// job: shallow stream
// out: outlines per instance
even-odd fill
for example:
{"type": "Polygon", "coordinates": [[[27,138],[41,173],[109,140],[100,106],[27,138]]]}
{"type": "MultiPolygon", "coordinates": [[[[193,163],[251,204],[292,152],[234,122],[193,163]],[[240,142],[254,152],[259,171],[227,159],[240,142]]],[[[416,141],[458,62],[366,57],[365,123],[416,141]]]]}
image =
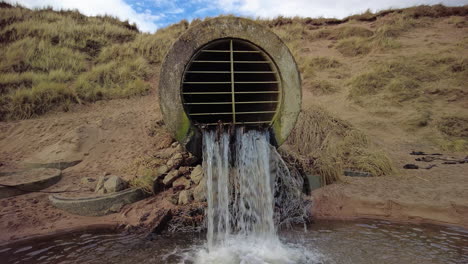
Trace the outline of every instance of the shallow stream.
{"type": "MultiPolygon", "coordinates": [[[[453,263],[460,264],[468,263],[468,230],[457,228],[426,225],[411,225],[392,223],[384,221],[361,221],[352,222],[332,221],[319,221],[309,225],[306,233],[301,225],[291,230],[280,232],[279,236],[284,245],[294,249],[309,257],[306,263],[337,263],[380,264],[393,263],[418,264],[422,263],[443,264],[453,263]]],[[[102,233],[77,233],[70,235],[9,246],[0,248],[0,263],[6,264],[13,263],[117,263],[121,264],[154,263],[193,263],[200,253],[206,250],[206,234],[188,234],[162,235],[151,241],[147,240],[144,234],[102,233]]],[[[258,247],[259,252],[265,254],[281,254],[264,248],[258,247]]],[[[270,263],[260,259],[253,259],[251,263],[270,263]]],[[[223,264],[231,261],[226,254],[223,264]]]]}

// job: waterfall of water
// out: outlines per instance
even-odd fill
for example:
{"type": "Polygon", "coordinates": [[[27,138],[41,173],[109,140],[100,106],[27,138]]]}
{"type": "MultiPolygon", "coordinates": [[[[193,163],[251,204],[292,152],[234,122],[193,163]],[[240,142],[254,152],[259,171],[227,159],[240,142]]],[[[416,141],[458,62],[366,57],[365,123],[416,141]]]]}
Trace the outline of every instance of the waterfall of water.
{"type": "Polygon", "coordinates": [[[284,166],[280,169],[276,157],[279,156],[269,143],[268,133],[264,131],[250,130],[246,131],[242,128],[238,128],[233,137],[235,141],[231,142],[231,135],[227,132],[214,131],[210,130],[203,132],[203,153],[204,167],[207,183],[207,200],[208,204],[207,217],[208,230],[207,235],[207,248],[198,252],[195,263],[309,263],[312,257],[297,248],[292,248],[282,244],[277,235],[274,218],[275,198],[274,200],[276,177],[286,175],[284,166]]]}

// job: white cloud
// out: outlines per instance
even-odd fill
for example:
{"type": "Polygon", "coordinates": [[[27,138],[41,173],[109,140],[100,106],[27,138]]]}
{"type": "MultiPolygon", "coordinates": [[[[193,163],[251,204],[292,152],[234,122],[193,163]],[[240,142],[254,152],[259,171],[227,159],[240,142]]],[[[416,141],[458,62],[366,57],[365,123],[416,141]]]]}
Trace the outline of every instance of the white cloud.
{"type": "Polygon", "coordinates": [[[255,17],[264,17],[269,18],[281,15],[286,16],[320,17],[320,16],[342,18],[354,14],[361,13],[369,9],[372,11],[377,11],[390,8],[401,8],[423,4],[433,5],[441,3],[447,5],[463,5],[468,4],[468,0],[334,0],[244,0],[217,0],[217,6],[225,12],[233,12],[255,17]]]}
{"type": "Polygon", "coordinates": [[[139,29],[146,32],[153,32],[157,30],[158,26],[154,21],[160,20],[160,16],[153,15],[149,12],[139,13],[133,9],[130,5],[121,0],[9,0],[10,3],[18,3],[29,8],[39,8],[49,6],[51,6],[55,9],[77,9],[82,13],[89,16],[104,15],[109,15],[117,17],[122,20],[127,20],[131,23],[136,23],[139,29]]]}
{"type": "Polygon", "coordinates": [[[158,24],[163,25],[170,23],[175,23],[184,18],[190,20],[194,17],[213,16],[226,13],[254,17],[272,18],[280,15],[287,16],[318,17],[331,17],[342,18],[354,14],[362,13],[368,9],[375,11],[391,8],[400,8],[423,4],[435,4],[442,3],[446,5],[463,5],[468,4],[468,0],[6,0],[11,3],[18,3],[29,8],[37,8],[51,6],[55,9],[77,9],[82,13],[89,16],[109,14],[123,20],[128,20],[132,23],[136,23],[139,29],[146,32],[155,32],[158,28],[158,24]],[[133,3],[128,5],[125,1],[133,3]],[[158,15],[153,14],[158,11],[158,15]]]}

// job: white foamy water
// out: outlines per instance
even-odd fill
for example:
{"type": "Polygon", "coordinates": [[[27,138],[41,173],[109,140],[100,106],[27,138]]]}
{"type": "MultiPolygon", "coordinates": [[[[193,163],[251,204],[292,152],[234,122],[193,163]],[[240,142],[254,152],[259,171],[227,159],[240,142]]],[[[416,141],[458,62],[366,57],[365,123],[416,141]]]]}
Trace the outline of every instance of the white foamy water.
{"type": "Polygon", "coordinates": [[[198,264],[221,263],[231,264],[302,263],[316,263],[319,259],[318,254],[308,251],[297,245],[284,245],[278,237],[274,219],[275,191],[276,177],[283,177],[286,182],[290,172],[278,166],[279,162],[272,162],[273,158],[278,156],[275,150],[270,146],[267,132],[253,130],[245,131],[239,127],[232,137],[226,132],[212,131],[204,131],[203,138],[203,165],[207,182],[207,200],[208,204],[207,217],[207,246],[199,248],[191,260],[198,264]]]}

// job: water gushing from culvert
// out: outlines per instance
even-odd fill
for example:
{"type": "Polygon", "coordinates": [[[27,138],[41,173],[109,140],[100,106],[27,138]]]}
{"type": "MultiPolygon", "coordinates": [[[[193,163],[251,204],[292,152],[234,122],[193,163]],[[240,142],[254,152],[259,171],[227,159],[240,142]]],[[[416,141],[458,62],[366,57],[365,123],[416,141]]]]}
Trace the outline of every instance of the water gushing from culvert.
{"type": "MultiPolygon", "coordinates": [[[[278,178],[289,177],[288,181],[298,183],[296,178],[292,177],[282,163],[277,161],[278,156],[275,149],[270,146],[267,132],[263,131],[251,130],[246,131],[242,128],[237,128],[232,135],[228,132],[209,130],[203,132],[203,156],[205,173],[207,181],[207,198],[208,202],[207,219],[208,224],[207,247],[199,251],[195,259],[196,263],[314,263],[314,255],[297,247],[293,247],[282,244],[277,235],[274,215],[278,216],[276,222],[281,221],[281,217],[275,214],[275,207],[280,205],[282,196],[274,195],[278,182],[278,178]]],[[[293,200],[289,203],[298,202],[293,200]]]]}

